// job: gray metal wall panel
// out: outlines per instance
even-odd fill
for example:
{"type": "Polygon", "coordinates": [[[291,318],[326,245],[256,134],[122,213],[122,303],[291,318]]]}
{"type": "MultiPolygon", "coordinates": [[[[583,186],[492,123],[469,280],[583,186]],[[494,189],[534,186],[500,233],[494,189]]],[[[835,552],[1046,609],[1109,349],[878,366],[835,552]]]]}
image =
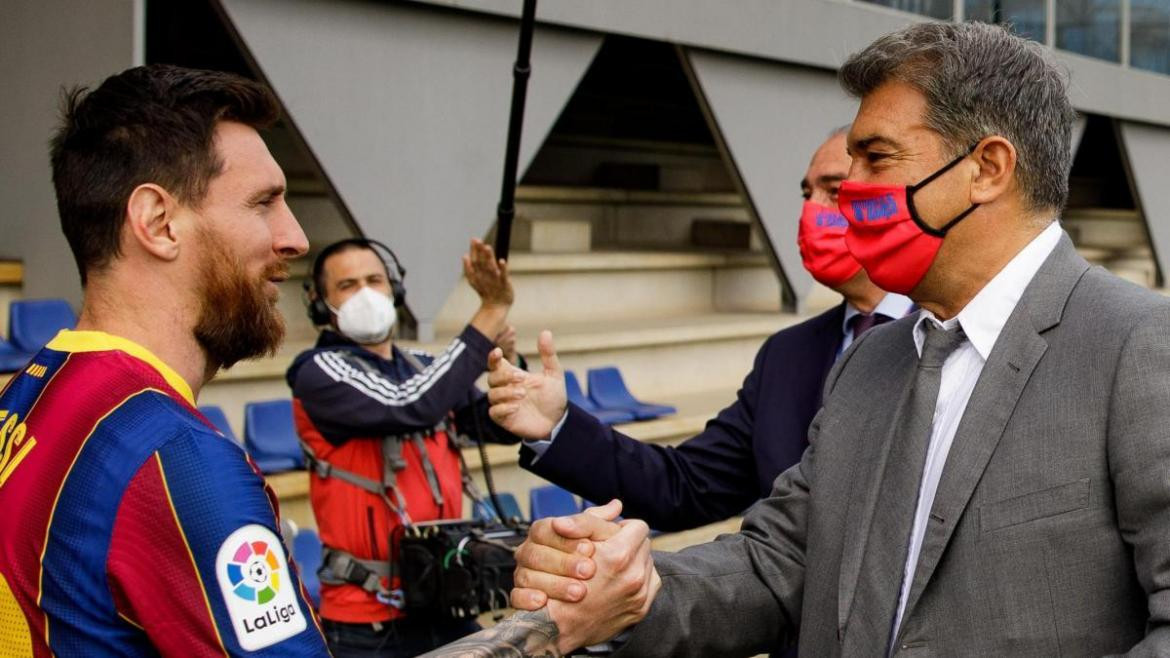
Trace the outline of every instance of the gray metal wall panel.
{"type": "Polygon", "coordinates": [[[0,22],[0,77],[7,91],[0,95],[0,197],[3,201],[0,224],[0,258],[24,260],[24,295],[28,297],[63,297],[76,304],[80,299],[79,279],[60,227],[49,167],[48,142],[57,123],[62,86],[95,83],[134,64],[139,34],[136,23],[140,3],[134,0],[95,0],[79,3],[68,0],[22,0],[5,3],[0,22]]]}
{"type": "MultiPolygon", "coordinates": [[[[226,0],[222,3],[245,43],[276,90],[364,233],[393,245],[409,271],[407,282],[411,308],[420,321],[420,338],[429,338],[432,321],[460,276],[459,257],[471,236],[483,236],[494,222],[500,182],[518,27],[514,21],[394,4],[308,0],[226,0]]],[[[521,172],[527,166],[600,46],[602,36],[541,26],[535,34],[521,157],[521,172]]]]}
{"type": "Polygon", "coordinates": [[[1170,264],[1170,187],[1167,183],[1170,178],[1170,129],[1149,125],[1124,122],[1119,122],[1124,149],[1132,179],[1146,223],[1159,269],[1165,275],[1170,264]]]}
{"type": "Polygon", "coordinates": [[[796,239],[802,201],[799,185],[813,153],[832,129],[852,121],[858,104],[841,91],[833,74],[826,71],[716,53],[690,51],[688,56],[721,135],[768,236],[786,278],[801,306],[813,282],[802,266],[796,239]]]}
{"type": "Polygon", "coordinates": [[[1082,113],[1078,113],[1073,128],[1071,138],[1071,145],[1070,152],[1075,160],[1087,123],[1087,117],[1082,113]]]}
{"type": "MultiPolygon", "coordinates": [[[[548,23],[629,35],[697,47],[835,69],[851,54],[877,37],[924,17],[867,3],[832,0],[589,0],[543,2],[538,9],[538,19],[548,23]]],[[[1083,111],[1170,126],[1170,78],[1057,50],[1056,58],[1071,74],[1070,96],[1075,106],[1083,111]]],[[[413,0],[418,3],[447,6],[500,15],[518,15],[521,4],[515,0],[413,0]]]]}

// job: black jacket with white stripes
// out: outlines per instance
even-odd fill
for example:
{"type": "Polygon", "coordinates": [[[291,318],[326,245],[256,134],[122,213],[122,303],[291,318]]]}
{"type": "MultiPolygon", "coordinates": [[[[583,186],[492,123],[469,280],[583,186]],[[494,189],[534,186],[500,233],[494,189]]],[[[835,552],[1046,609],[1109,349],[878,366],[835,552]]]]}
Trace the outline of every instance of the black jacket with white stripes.
{"type": "Polygon", "coordinates": [[[323,330],[314,348],[299,354],[286,373],[287,382],[320,433],[328,442],[338,445],[355,436],[382,436],[429,430],[454,412],[456,426],[461,433],[476,437],[480,426],[484,441],[514,444],[520,440],[493,423],[487,413],[487,398],[473,383],[485,370],[489,352],[495,345],[474,327],[468,326],[437,357],[416,349],[409,352],[425,367],[421,373],[412,368],[396,345],[392,347],[393,359],[385,359],[332,330],[323,330]]]}

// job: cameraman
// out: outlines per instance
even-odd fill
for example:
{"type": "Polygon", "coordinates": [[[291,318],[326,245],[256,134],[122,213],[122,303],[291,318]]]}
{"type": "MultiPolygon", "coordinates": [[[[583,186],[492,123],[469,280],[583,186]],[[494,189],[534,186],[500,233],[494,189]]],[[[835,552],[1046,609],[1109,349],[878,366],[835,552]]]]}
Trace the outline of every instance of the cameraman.
{"type": "Polygon", "coordinates": [[[402,528],[414,522],[462,518],[462,471],[454,427],[467,434],[483,427],[484,439],[500,442],[517,441],[488,420],[486,399],[473,383],[483,373],[488,353],[497,343],[512,362],[517,362],[514,331],[505,323],[514,295],[505,262],[495,260],[491,247],[475,239],[463,261],[465,276],[482,303],[464,331],[438,356],[394,346],[392,336],[398,309],[404,302],[403,269],[388,246],[366,239],[347,239],[325,247],[314,262],[308,295],[309,315],[323,329],[315,347],[299,355],[286,374],[292,392],[297,431],[309,460],[311,502],[325,549],[321,579],[321,613],[323,629],[334,656],[413,656],[478,629],[472,620],[404,617],[400,586],[395,567],[402,528]]]}

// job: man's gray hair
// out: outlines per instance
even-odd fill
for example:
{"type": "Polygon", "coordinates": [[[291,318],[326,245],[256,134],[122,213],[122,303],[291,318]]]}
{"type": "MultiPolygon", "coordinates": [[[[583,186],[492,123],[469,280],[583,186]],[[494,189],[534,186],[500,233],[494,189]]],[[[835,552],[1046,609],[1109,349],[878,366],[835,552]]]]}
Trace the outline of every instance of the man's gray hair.
{"type": "Polygon", "coordinates": [[[1076,116],[1067,96],[1067,81],[1043,46],[1012,34],[1001,26],[973,23],[919,23],[882,37],[850,57],[839,71],[839,81],[846,92],[860,99],[886,82],[897,79],[919,90],[926,98],[926,124],[940,136],[956,156],[986,136],[999,135],[1011,142],[1017,150],[1017,180],[1030,210],[1063,210],[1068,194],[1068,177],[1071,166],[1071,132],[1076,116]]]}

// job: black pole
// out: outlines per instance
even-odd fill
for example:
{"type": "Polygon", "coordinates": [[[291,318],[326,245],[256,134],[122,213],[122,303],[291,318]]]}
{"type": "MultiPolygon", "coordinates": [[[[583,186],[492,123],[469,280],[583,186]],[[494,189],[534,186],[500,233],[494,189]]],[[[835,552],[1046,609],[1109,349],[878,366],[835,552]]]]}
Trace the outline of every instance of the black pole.
{"type": "Polygon", "coordinates": [[[497,209],[497,230],[495,250],[498,258],[507,259],[509,251],[512,225],[515,214],[515,194],[521,133],[526,99],[527,83],[531,72],[530,57],[535,18],[536,0],[524,0],[517,56],[513,71],[513,89],[507,137],[503,177],[500,199],[497,209]]]}

